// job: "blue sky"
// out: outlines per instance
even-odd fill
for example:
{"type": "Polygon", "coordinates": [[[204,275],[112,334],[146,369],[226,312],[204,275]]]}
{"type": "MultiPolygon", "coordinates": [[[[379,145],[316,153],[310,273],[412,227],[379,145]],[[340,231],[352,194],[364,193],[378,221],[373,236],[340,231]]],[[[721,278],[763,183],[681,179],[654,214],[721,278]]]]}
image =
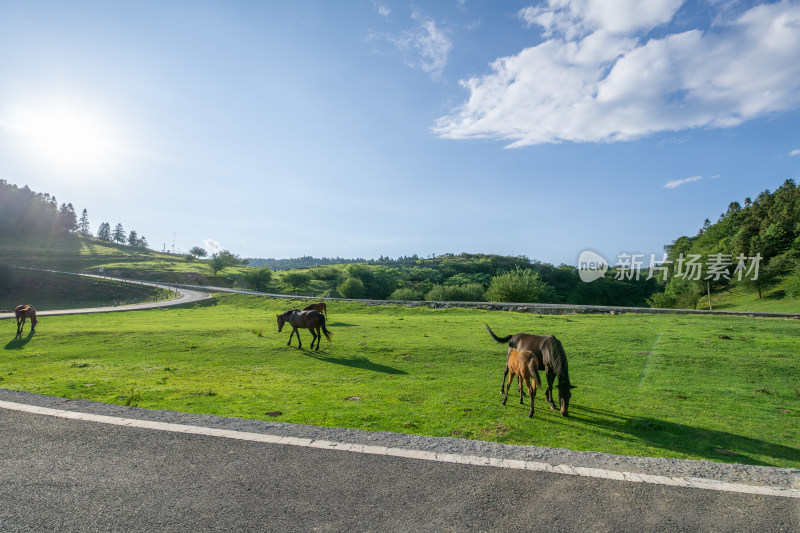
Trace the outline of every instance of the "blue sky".
{"type": "Polygon", "coordinates": [[[87,209],[93,232],[102,221],[139,232],[155,249],[224,248],[245,257],[341,256],[369,258],[468,252],[523,255],[546,262],[575,264],[580,251],[590,248],[612,260],[620,253],[658,253],[678,236],[695,234],[707,217],[714,222],[729,204],[800,177],[800,1],[762,2],[703,0],[553,0],[542,2],[451,0],[412,3],[395,1],[237,1],[49,2],[0,2],[0,178],[87,209]]]}

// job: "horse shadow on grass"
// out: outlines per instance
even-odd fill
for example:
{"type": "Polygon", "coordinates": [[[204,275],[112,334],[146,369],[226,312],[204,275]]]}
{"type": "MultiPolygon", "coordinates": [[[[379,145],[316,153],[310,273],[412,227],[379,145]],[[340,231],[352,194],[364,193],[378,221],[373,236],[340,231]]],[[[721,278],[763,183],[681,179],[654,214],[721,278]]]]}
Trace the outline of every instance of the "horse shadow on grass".
{"type": "Polygon", "coordinates": [[[15,335],[14,339],[10,341],[5,345],[4,350],[18,350],[23,348],[26,344],[30,342],[34,335],[34,332],[29,331],[28,335],[23,338],[22,335],[15,335]]]}
{"type": "Polygon", "coordinates": [[[612,432],[623,435],[622,438],[631,442],[641,441],[651,446],[689,455],[698,456],[711,461],[765,466],[777,466],[772,462],[764,462],[755,456],[764,456],[783,461],[800,461],[800,449],[721,431],[670,422],[650,417],[626,416],[605,410],[575,405],[570,408],[570,418],[595,427],[604,432],[612,432]]]}
{"type": "Polygon", "coordinates": [[[372,362],[368,359],[364,357],[350,357],[344,358],[321,355],[318,353],[303,349],[306,355],[323,362],[341,365],[359,369],[396,375],[407,375],[405,371],[388,366],[372,362]]]}

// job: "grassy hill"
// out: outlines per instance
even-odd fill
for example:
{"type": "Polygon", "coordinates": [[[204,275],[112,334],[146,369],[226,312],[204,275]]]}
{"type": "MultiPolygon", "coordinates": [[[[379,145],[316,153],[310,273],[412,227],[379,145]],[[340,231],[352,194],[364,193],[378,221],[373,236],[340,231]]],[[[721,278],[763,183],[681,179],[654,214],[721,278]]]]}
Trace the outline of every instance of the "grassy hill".
{"type": "MultiPolygon", "coordinates": [[[[787,296],[787,287],[792,280],[788,277],[779,278],[772,287],[764,291],[760,299],[757,289],[739,285],[735,285],[712,293],[711,298],[711,306],[712,310],[729,311],[744,311],[786,313],[800,313],[800,299],[787,296]]],[[[709,309],[708,297],[704,296],[698,302],[697,309],[709,309]]]]}
{"type": "Polygon", "coordinates": [[[170,291],[148,286],[137,285],[109,280],[102,280],[46,271],[34,271],[0,267],[0,310],[9,311],[19,304],[30,303],[39,311],[59,309],[74,309],[88,307],[100,307],[132,304],[169,298],[175,295],[170,291]]]}

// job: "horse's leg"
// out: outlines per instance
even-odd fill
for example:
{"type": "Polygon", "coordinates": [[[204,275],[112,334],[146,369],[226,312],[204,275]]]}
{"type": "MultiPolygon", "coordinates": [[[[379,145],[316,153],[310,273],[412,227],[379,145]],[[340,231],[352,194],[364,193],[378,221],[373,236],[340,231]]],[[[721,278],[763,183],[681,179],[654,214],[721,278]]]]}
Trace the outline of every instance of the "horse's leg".
{"type": "Polygon", "coordinates": [[[21,335],[22,331],[22,325],[25,323],[20,319],[22,318],[18,316],[16,317],[17,331],[17,335],[21,335]]]}
{"type": "Polygon", "coordinates": [[[548,402],[551,410],[555,410],[556,406],[553,401],[552,393],[553,385],[555,378],[555,374],[549,366],[546,370],[546,377],[548,386],[545,393],[547,402],[548,402]]]}
{"type": "MultiPolygon", "coordinates": [[[[504,400],[502,401],[502,405],[505,405],[507,401],[511,382],[513,381],[514,375],[512,372],[508,377],[508,382],[509,383],[505,384],[505,374],[504,377],[504,383],[506,386],[505,385],[504,400]]],[[[506,369],[506,374],[510,373],[509,372],[508,366],[506,369]]]]}
{"type": "Polygon", "coordinates": [[[532,386],[531,379],[530,375],[526,375],[525,380],[528,391],[530,395],[530,406],[529,417],[533,417],[534,411],[534,400],[536,392],[536,387],[535,382],[532,386]]]}
{"type": "Polygon", "coordinates": [[[316,349],[318,352],[319,348],[319,340],[321,336],[319,332],[319,328],[317,326],[315,333],[315,328],[308,328],[311,333],[313,338],[312,337],[311,349],[314,349],[314,346],[315,340],[317,344],[316,349]]]}
{"type": "Polygon", "coordinates": [[[292,337],[296,334],[297,334],[298,342],[300,342],[299,337],[299,333],[295,327],[293,325],[292,327],[292,331],[290,335],[289,341],[287,342],[287,346],[290,346],[291,344],[292,337]]]}
{"type": "Polygon", "coordinates": [[[509,370],[508,363],[505,368],[503,376],[503,380],[501,384],[501,393],[502,395],[505,391],[505,385],[509,372],[509,370]]]}

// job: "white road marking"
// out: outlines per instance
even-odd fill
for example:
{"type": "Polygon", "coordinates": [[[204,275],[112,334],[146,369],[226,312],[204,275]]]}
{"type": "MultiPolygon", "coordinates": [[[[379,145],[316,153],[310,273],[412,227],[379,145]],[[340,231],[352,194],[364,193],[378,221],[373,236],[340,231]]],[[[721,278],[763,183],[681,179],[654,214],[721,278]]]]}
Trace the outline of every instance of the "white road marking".
{"type": "Polygon", "coordinates": [[[138,428],[276,444],[377,455],[382,455],[427,461],[534,471],[633,482],[770,496],[800,498],[800,489],[762,486],[732,483],[703,478],[662,476],[567,465],[553,465],[542,462],[434,452],[410,449],[368,445],[229,430],[100,415],[28,405],[0,400],[0,408],[29,413],[83,421],[138,428]]]}

